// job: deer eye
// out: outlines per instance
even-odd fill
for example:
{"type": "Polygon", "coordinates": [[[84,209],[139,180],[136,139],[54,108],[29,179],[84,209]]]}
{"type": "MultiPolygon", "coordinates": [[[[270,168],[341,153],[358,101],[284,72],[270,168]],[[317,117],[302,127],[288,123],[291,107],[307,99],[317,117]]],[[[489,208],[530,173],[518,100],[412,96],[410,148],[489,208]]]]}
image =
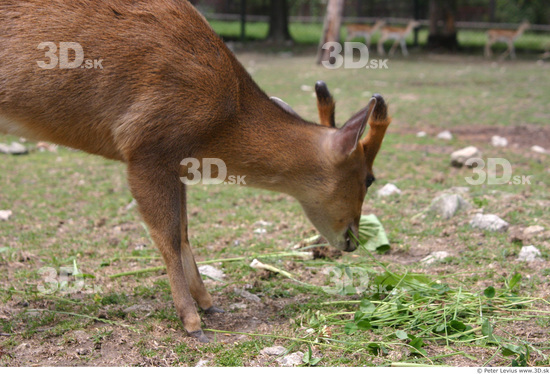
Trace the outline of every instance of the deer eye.
{"type": "Polygon", "coordinates": [[[375,180],[375,177],[373,175],[369,175],[368,177],[367,175],[366,183],[366,187],[369,188],[375,180]]]}

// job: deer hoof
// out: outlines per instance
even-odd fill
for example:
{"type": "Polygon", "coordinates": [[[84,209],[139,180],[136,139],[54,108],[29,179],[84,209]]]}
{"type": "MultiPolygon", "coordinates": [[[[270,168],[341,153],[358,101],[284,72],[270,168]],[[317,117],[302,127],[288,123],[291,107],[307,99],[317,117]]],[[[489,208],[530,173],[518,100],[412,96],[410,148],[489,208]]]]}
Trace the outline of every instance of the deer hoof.
{"type": "Polygon", "coordinates": [[[226,312],[222,309],[214,306],[211,306],[211,307],[203,311],[207,314],[221,313],[225,313],[226,312]]]}
{"type": "Polygon", "coordinates": [[[199,331],[188,332],[189,336],[190,336],[195,339],[196,339],[201,343],[209,343],[209,340],[202,330],[197,330],[199,331]]]}

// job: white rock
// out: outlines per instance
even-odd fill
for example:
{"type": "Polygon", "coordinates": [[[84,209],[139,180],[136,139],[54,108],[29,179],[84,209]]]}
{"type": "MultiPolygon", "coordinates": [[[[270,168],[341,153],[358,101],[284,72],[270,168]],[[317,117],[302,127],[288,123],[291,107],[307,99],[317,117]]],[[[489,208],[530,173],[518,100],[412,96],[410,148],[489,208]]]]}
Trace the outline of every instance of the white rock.
{"type": "Polygon", "coordinates": [[[451,132],[447,130],[440,132],[437,136],[438,139],[447,140],[452,140],[453,138],[453,136],[451,132]]]}
{"type": "Polygon", "coordinates": [[[306,92],[310,92],[314,90],[315,89],[311,86],[306,85],[302,85],[301,88],[302,91],[306,92]]]}
{"type": "Polygon", "coordinates": [[[206,360],[202,359],[194,366],[197,367],[205,367],[209,364],[210,360],[206,360]]]}
{"type": "Polygon", "coordinates": [[[247,304],[241,302],[239,303],[235,303],[230,305],[229,308],[230,310],[245,309],[248,307],[247,304]]]}
{"type": "Polygon", "coordinates": [[[525,228],[523,232],[524,236],[529,237],[536,236],[541,233],[545,231],[545,228],[541,226],[537,225],[533,226],[530,226],[526,228],[525,228]]]}
{"type": "Polygon", "coordinates": [[[268,227],[272,225],[272,223],[262,220],[258,221],[254,223],[255,226],[259,226],[268,227]]]}
{"type": "Polygon", "coordinates": [[[272,347],[267,347],[261,350],[260,353],[264,355],[274,356],[278,356],[283,354],[288,350],[284,347],[280,346],[274,346],[272,347]]]}
{"type": "Polygon", "coordinates": [[[395,194],[401,194],[401,190],[393,184],[389,183],[388,183],[376,192],[379,197],[384,197],[389,196],[395,194]]]}
{"type": "Polygon", "coordinates": [[[444,259],[450,256],[449,252],[443,251],[436,251],[427,256],[420,261],[423,262],[427,264],[431,264],[435,262],[435,261],[439,261],[444,259]]]}
{"type": "Polygon", "coordinates": [[[290,367],[297,366],[303,364],[303,361],[304,353],[300,352],[296,352],[277,359],[276,361],[282,366],[286,367],[290,367]]]}
{"type": "Polygon", "coordinates": [[[531,262],[536,261],[540,261],[542,260],[541,256],[541,252],[535,247],[531,245],[529,246],[523,246],[519,254],[518,259],[520,261],[531,262]]]}
{"type": "Polygon", "coordinates": [[[428,136],[426,135],[428,134],[424,131],[419,131],[421,132],[417,132],[416,136],[420,138],[428,136]]]}
{"type": "Polygon", "coordinates": [[[198,267],[199,273],[215,280],[220,280],[224,278],[225,276],[224,272],[210,265],[202,265],[198,267]]]}
{"type": "Polygon", "coordinates": [[[259,235],[263,235],[267,233],[267,230],[264,228],[258,228],[254,230],[254,233],[259,235]]]}
{"type": "Polygon", "coordinates": [[[483,214],[479,213],[470,221],[470,225],[474,228],[477,228],[490,231],[498,231],[503,232],[508,230],[509,224],[497,216],[493,214],[483,214]]]}
{"type": "Polygon", "coordinates": [[[430,207],[430,211],[434,212],[440,216],[444,219],[449,219],[455,215],[459,210],[464,209],[470,209],[470,204],[463,199],[460,195],[454,194],[444,194],[432,200],[430,207]]]}
{"type": "Polygon", "coordinates": [[[0,221],[6,221],[12,216],[13,212],[10,210],[0,210],[0,221]]]}
{"type": "Polygon", "coordinates": [[[508,145],[508,141],[506,138],[496,135],[491,137],[491,144],[496,147],[505,147],[508,145]]]}
{"type": "Polygon", "coordinates": [[[547,154],[549,152],[546,149],[540,146],[536,145],[535,145],[531,147],[531,150],[534,152],[543,154],[547,154]]]}
{"type": "Polygon", "coordinates": [[[27,154],[28,152],[27,148],[21,144],[17,142],[12,142],[9,146],[5,144],[0,144],[0,153],[10,154],[15,155],[20,155],[27,154]]]}
{"type": "Polygon", "coordinates": [[[241,288],[234,287],[234,293],[242,297],[247,300],[258,303],[261,303],[261,299],[258,296],[251,293],[241,288]]]}
{"type": "Polygon", "coordinates": [[[456,151],[451,154],[451,165],[457,167],[461,167],[465,165],[467,160],[474,158],[480,158],[482,154],[475,146],[470,146],[456,151]]]}

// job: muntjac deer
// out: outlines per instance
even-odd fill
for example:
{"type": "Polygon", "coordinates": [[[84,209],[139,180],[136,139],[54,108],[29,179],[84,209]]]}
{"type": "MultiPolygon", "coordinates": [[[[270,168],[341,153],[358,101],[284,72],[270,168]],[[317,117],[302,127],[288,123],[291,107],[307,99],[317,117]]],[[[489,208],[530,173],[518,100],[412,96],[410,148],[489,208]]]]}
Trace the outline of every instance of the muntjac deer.
{"type": "Polygon", "coordinates": [[[387,26],[381,28],[381,35],[378,41],[377,48],[379,54],[384,56],[385,52],[383,45],[385,41],[390,40],[395,40],[395,41],[390,50],[389,55],[393,55],[398,45],[402,46],[401,47],[402,53],[404,56],[408,56],[408,51],[406,47],[406,40],[407,36],[411,33],[414,28],[420,26],[419,21],[411,20],[405,28],[399,27],[393,27],[387,26]]]}
{"type": "Polygon", "coordinates": [[[485,46],[485,57],[492,57],[492,52],[491,47],[494,43],[499,42],[505,42],[508,46],[507,50],[500,56],[500,60],[506,58],[509,54],[512,60],[516,58],[514,42],[531,26],[529,22],[526,21],[519,25],[517,30],[489,29],[487,32],[487,36],[488,40],[485,46]]]}
{"type": "Polygon", "coordinates": [[[179,179],[188,171],[181,164],[185,158],[218,158],[225,163],[229,175],[245,175],[247,185],[285,193],[297,198],[313,224],[332,245],[342,250],[352,251],[357,247],[350,235],[357,236],[362,204],[368,188],[374,180],[373,163],[390,122],[384,100],[377,94],[339,129],[334,124],[334,102],[325,84],[320,81],[316,87],[322,126],[302,120],[285,102],[266,96],[202,16],[188,1],[166,0],[129,1],[115,0],[76,1],[72,0],[1,0],[0,5],[0,130],[15,135],[52,142],[126,163],[129,186],[152,237],[165,261],[176,310],[187,332],[202,342],[207,341],[193,299],[205,312],[220,312],[203,284],[190,248],[187,231],[186,186],[179,179]],[[63,43],[68,43],[74,50],[65,66],[78,58],[78,45],[87,57],[98,61],[97,68],[61,68],[63,43]],[[368,121],[370,127],[367,136],[360,140],[368,121]]]}
{"type": "Polygon", "coordinates": [[[372,35],[376,33],[380,28],[385,25],[385,20],[379,19],[373,25],[355,24],[350,24],[346,26],[347,32],[347,41],[351,41],[354,37],[364,37],[367,47],[370,47],[371,39],[372,35]]]}

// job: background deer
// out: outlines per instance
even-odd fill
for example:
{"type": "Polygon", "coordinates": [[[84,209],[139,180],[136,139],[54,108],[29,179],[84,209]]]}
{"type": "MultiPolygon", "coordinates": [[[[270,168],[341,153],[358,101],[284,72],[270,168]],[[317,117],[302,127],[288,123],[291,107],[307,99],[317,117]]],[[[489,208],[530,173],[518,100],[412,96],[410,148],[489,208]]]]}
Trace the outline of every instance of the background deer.
{"type": "Polygon", "coordinates": [[[371,39],[372,35],[376,33],[381,27],[385,25],[385,20],[379,19],[372,26],[368,25],[358,24],[351,24],[346,26],[347,32],[347,41],[351,41],[354,37],[363,37],[368,48],[370,47],[371,39]]]}
{"type": "Polygon", "coordinates": [[[517,30],[491,29],[487,31],[487,36],[488,40],[485,46],[485,57],[492,57],[492,52],[491,47],[494,43],[499,42],[505,42],[508,46],[507,50],[500,56],[500,59],[505,59],[509,54],[512,59],[516,59],[514,43],[524,32],[524,31],[530,27],[530,22],[524,21],[518,28],[517,30]]]}
{"type": "Polygon", "coordinates": [[[378,42],[377,47],[379,55],[384,55],[385,51],[383,45],[385,41],[390,40],[395,40],[389,52],[390,55],[393,55],[398,44],[401,46],[401,49],[404,56],[408,56],[408,52],[406,46],[406,38],[411,32],[414,28],[420,26],[419,21],[411,20],[405,28],[395,27],[391,27],[387,26],[381,28],[381,36],[378,42]]]}
{"type": "Polygon", "coordinates": [[[334,124],[334,102],[325,84],[320,81],[316,88],[322,126],[303,120],[283,101],[266,96],[197,10],[188,1],[154,0],[145,2],[105,0],[82,2],[67,0],[33,0],[22,3],[16,0],[3,0],[0,7],[0,130],[12,134],[56,143],[126,163],[128,183],[144,220],[165,261],[175,307],[186,331],[201,342],[209,341],[201,329],[201,321],[193,301],[205,312],[221,312],[204,286],[189,245],[187,228],[186,187],[179,179],[189,171],[180,162],[186,158],[218,158],[225,162],[229,175],[245,175],[247,185],[285,193],[297,198],[311,221],[333,246],[351,252],[357,247],[350,235],[357,236],[362,204],[368,188],[374,179],[373,164],[390,121],[383,98],[377,94],[339,129],[334,124]],[[102,59],[102,69],[41,68],[38,62],[50,64],[55,61],[55,50],[39,47],[44,41],[58,46],[65,41],[82,45],[86,58],[102,59]],[[370,128],[365,139],[360,140],[368,121],[370,128]]]}

